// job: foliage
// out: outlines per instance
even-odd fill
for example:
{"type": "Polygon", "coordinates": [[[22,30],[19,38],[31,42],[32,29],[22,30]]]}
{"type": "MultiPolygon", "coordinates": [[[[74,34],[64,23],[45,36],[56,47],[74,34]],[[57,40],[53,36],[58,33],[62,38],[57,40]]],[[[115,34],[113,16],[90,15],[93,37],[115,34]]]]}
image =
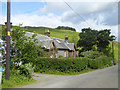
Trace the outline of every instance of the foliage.
{"type": "Polygon", "coordinates": [[[90,50],[91,51],[86,51],[81,53],[82,56],[85,57],[93,59],[104,56],[105,55],[101,52],[90,50]]]}
{"type": "Polygon", "coordinates": [[[10,80],[6,80],[5,77],[5,71],[3,72],[2,79],[2,88],[8,88],[17,87],[28,84],[35,82],[37,80],[32,79],[28,79],[30,78],[23,76],[25,75],[20,75],[18,71],[16,70],[11,70],[11,73],[10,77],[11,75],[10,80]]]}
{"type": "Polygon", "coordinates": [[[76,30],[76,29],[71,27],[63,26],[59,26],[55,29],[67,30],[77,31],[76,30]]]}
{"type": "Polygon", "coordinates": [[[79,40],[77,44],[78,47],[83,47],[84,51],[91,50],[94,44],[95,45],[96,44],[97,34],[97,30],[92,30],[89,28],[85,28],[81,30],[83,31],[80,33],[79,34],[80,39],[79,40]]]}
{"type": "Polygon", "coordinates": [[[62,54],[61,56],[60,54],[59,58],[63,58],[62,54]]]}
{"type": "Polygon", "coordinates": [[[25,28],[21,29],[18,27],[15,29],[13,29],[12,34],[12,36],[15,36],[11,39],[13,40],[12,46],[12,50],[11,51],[14,57],[13,61],[18,62],[22,61],[23,64],[31,62],[37,58],[38,56],[38,52],[39,54],[39,56],[43,56],[46,54],[41,50],[41,46],[38,46],[37,43],[38,42],[36,38],[35,39],[36,35],[35,33],[32,37],[29,37],[25,36],[25,29],[23,29],[25,28]]]}
{"type": "MultiPolygon", "coordinates": [[[[13,29],[11,35],[11,51],[10,49],[11,57],[11,62],[18,62],[16,63],[22,62],[22,64],[24,64],[34,61],[38,56],[38,52],[39,54],[39,56],[44,56],[45,54],[43,50],[42,51],[41,46],[38,46],[37,43],[38,42],[36,38],[35,39],[36,35],[35,33],[32,37],[28,37],[24,34],[27,33],[24,31],[27,31],[23,28],[17,27],[13,29]]],[[[3,33],[3,38],[2,38],[4,42],[6,39],[6,35],[7,34],[3,33]]],[[[5,54],[4,52],[4,54],[3,57],[5,54]]]]}
{"type": "Polygon", "coordinates": [[[34,64],[35,68],[35,72],[46,73],[51,73],[49,72],[54,73],[54,72],[59,73],[57,72],[61,73],[72,73],[76,72],[74,73],[85,71],[83,70],[88,70],[89,68],[94,69],[98,69],[110,66],[115,65],[115,60],[114,62],[113,58],[105,56],[101,57],[99,57],[95,59],[84,58],[80,57],[82,58],[38,58],[38,59],[34,64]]]}
{"type": "Polygon", "coordinates": [[[88,64],[88,59],[86,58],[37,58],[39,59],[35,62],[37,63],[34,63],[35,67],[35,72],[41,72],[42,73],[50,71],[49,70],[61,72],[67,73],[74,72],[79,72],[84,70],[88,67],[86,67],[88,64]]]}
{"type": "MultiPolygon", "coordinates": [[[[41,46],[38,46],[38,40],[34,37],[36,37],[36,34],[32,35],[32,37],[28,37],[25,35],[26,31],[24,28],[16,27],[11,31],[11,39],[10,52],[11,56],[10,54],[11,65],[10,68],[11,66],[11,70],[15,69],[20,71],[19,74],[22,74],[29,78],[31,78],[31,74],[32,70],[33,70],[31,65],[29,64],[32,63],[37,59],[35,58],[45,56],[45,52],[43,51],[41,46]],[[21,63],[19,62],[22,62],[22,65],[21,66],[17,64],[21,63]]],[[[5,57],[6,59],[6,52],[5,50],[6,46],[5,47],[6,41],[6,30],[1,34],[3,34],[2,36],[2,40],[4,41],[3,45],[4,49],[2,49],[3,51],[3,58],[1,59],[6,60],[5,57]]]]}
{"type": "Polygon", "coordinates": [[[83,29],[82,30],[82,31],[79,35],[80,38],[77,44],[77,46],[82,47],[82,50],[80,51],[88,51],[93,49],[94,48],[95,49],[94,45],[95,46],[97,46],[97,51],[102,52],[106,55],[109,56],[111,56],[110,52],[111,48],[109,46],[110,43],[108,42],[111,41],[115,40],[115,36],[112,35],[110,36],[111,33],[110,30],[106,30],[108,29],[97,31],[98,30],[93,30],[90,28],[85,28],[83,29]]]}
{"type": "Polygon", "coordinates": [[[111,33],[110,30],[104,29],[106,30],[102,30],[98,32],[97,37],[97,42],[98,40],[97,45],[99,51],[101,48],[107,48],[109,44],[109,40],[110,41],[116,40],[115,39],[114,40],[115,36],[110,36],[111,33]]]}
{"type": "Polygon", "coordinates": [[[18,67],[19,73],[20,75],[24,75],[29,78],[32,78],[32,75],[34,71],[34,68],[33,68],[31,63],[27,63],[29,64],[20,65],[19,69],[18,67]]]}
{"type": "Polygon", "coordinates": [[[95,69],[103,68],[106,67],[111,66],[116,63],[112,63],[112,60],[114,62],[113,58],[111,57],[101,57],[99,58],[93,59],[89,59],[89,64],[88,64],[90,68],[95,69]]]}

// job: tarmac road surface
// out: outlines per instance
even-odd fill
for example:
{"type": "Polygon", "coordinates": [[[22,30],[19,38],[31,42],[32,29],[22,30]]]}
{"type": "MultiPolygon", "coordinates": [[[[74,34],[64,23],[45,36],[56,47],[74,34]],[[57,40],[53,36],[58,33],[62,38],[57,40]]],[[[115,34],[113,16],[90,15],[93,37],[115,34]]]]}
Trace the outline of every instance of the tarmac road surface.
{"type": "MultiPolygon", "coordinates": [[[[110,67],[107,68],[94,71],[83,74],[78,75],[66,76],[60,75],[56,75],[40,74],[35,74],[35,76],[33,78],[37,80],[37,82],[32,84],[21,87],[19,88],[118,88],[118,65],[110,67]]],[[[119,71],[120,73],[120,70],[119,71]]]]}

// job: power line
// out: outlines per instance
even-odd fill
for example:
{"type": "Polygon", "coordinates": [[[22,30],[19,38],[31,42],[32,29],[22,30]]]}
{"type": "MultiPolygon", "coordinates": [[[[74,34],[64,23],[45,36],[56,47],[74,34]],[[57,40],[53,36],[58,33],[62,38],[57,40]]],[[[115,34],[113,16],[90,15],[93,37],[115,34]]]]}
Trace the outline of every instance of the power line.
{"type": "Polygon", "coordinates": [[[81,18],[90,26],[92,26],[87,23],[89,22],[86,22],[86,21],[80,14],[75,11],[74,10],[67,2],[63,0],[66,5],[75,13],[81,18]]]}

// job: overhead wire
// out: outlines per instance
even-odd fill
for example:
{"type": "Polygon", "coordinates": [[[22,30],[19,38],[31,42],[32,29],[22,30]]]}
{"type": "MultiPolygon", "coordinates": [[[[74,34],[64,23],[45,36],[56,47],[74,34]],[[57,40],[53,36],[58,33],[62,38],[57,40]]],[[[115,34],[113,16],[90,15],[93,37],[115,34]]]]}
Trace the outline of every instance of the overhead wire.
{"type": "Polygon", "coordinates": [[[66,5],[77,15],[82,19],[84,20],[86,24],[92,28],[90,24],[78,13],[65,1],[63,0],[66,5]]]}

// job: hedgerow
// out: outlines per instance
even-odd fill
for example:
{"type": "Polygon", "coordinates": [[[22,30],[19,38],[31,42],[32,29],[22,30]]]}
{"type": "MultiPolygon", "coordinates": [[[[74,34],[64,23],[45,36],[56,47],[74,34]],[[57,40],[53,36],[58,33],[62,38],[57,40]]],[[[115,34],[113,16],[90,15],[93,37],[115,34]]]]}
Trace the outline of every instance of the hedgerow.
{"type": "Polygon", "coordinates": [[[114,65],[114,61],[112,57],[99,57],[101,58],[93,59],[89,59],[89,64],[88,64],[90,68],[95,69],[103,68],[106,67],[114,65]]]}
{"type": "Polygon", "coordinates": [[[96,69],[102,68],[110,66],[111,66],[115,63],[110,62],[114,60],[110,57],[103,57],[95,59],[92,59],[80,57],[81,58],[39,58],[35,61],[34,65],[35,69],[35,72],[45,73],[49,71],[58,72],[70,73],[71,72],[79,72],[85,70],[87,70],[87,68],[96,69]]]}
{"type": "Polygon", "coordinates": [[[86,69],[86,67],[88,64],[88,59],[86,58],[38,58],[38,60],[36,62],[35,64],[34,62],[35,68],[36,73],[37,71],[42,72],[48,72],[46,71],[50,70],[57,71],[55,70],[62,72],[68,73],[69,72],[79,72],[85,69],[86,69]]]}

